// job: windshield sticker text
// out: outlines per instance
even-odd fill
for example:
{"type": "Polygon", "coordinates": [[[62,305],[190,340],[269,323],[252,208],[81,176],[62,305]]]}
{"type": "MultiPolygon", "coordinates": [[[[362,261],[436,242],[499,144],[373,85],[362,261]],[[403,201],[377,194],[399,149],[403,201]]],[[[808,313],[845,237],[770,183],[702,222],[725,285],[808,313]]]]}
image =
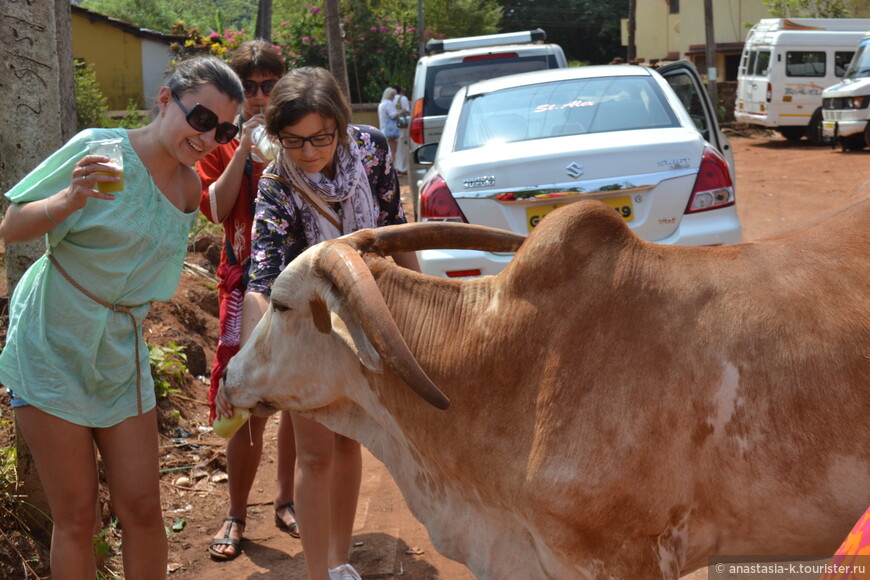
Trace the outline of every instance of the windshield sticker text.
{"type": "Polygon", "coordinates": [[[579,99],[561,105],[551,104],[544,104],[537,106],[533,113],[538,113],[550,111],[582,107],[587,107],[596,105],[597,103],[593,101],[586,101],[579,99]]]}

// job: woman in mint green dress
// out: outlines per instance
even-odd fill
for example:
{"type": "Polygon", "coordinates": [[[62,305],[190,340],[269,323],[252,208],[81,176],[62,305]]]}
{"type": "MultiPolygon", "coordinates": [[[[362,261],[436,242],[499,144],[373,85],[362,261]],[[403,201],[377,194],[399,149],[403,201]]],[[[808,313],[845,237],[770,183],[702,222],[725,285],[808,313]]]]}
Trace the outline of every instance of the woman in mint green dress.
{"type": "Polygon", "coordinates": [[[192,166],[219,144],[231,140],[237,130],[233,120],[244,91],[234,71],[216,57],[205,57],[180,62],[167,76],[157,98],[157,115],[148,126],[138,129],[91,129],[81,132],[5,194],[12,202],[0,226],[0,235],[7,244],[46,237],[48,252],[27,270],[12,295],[8,336],[0,358],[0,382],[9,388],[20,428],[32,453],[49,502],[54,525],[51,549],[52,578],[94,579],[96,571],[93,540],[98,482],[94,445],[103,459],[113,508],[121,523],[126,580],[165,578],[168,550],[160,505],[158,443],[154,388],[141,325],[153,300],[168,300],[176,289],[186,251],[187,235],[196,215],[201,193],[200,181],[192,166]],[[87,142],[112,138],[122,140],[124,190],[113,194],[98,191],[98,183],[120,182],[119,172],[105,156],[89,154],[87,142]]]}

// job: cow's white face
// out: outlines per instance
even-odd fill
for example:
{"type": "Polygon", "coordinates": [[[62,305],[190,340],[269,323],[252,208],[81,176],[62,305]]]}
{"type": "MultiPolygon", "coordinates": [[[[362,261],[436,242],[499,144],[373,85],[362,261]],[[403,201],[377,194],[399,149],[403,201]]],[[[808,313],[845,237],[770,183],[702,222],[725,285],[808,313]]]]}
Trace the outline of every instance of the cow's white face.
{"type": "Polygon", "coordinates": [[[347,396],[350,391],[368,388],[362,364],[374,371],[381,371],[381,360],[361,329],[345,300],[328,281],[314,273],[312,266],[319,252],[316,246],[302,254],[281,273],[273,286],[270,307],[243,348],[229,363],[225,383],[227,396],[234,405],[241,408],[258,408],[263,411],[285,410],[308,411],[324,407],[347,396]]]}

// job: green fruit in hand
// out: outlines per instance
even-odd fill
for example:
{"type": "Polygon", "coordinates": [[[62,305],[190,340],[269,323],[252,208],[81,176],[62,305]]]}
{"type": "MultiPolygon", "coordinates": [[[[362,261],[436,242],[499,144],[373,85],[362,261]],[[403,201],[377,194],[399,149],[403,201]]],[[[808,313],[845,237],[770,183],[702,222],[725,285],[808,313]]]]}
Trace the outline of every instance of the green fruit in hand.
{"type": "Polygon", "coordinates": [[[226,439],[232,437],[249,418],[251,413],[246,409],[234,409],[234,414],[230,417],[222,416],[215,420],[212,425],[215,434],[226,439]]]}

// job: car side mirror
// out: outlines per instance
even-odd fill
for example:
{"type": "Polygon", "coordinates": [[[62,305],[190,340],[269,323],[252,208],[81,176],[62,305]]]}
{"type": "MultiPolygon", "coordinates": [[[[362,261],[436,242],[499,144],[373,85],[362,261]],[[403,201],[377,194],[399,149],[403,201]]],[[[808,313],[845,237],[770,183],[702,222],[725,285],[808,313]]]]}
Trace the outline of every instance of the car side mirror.
{"type": "Polygon", "coordinates": [[[431,166],[434,162],[437,151],[438,143],[429,143],[431,144],[426,144],[418,148],[414,151],[414,159],[416,164],[423,166],[431,166]]]}

